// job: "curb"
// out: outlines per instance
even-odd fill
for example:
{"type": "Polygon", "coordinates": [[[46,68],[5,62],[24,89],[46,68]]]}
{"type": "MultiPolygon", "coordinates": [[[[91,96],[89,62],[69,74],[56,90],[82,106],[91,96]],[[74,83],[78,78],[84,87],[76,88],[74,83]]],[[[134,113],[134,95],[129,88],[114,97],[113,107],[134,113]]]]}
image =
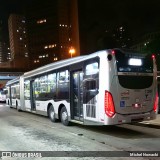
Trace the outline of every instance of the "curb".
{"type": "Polygon", "coordinates": [[[160,123],[154,122],[140,122],[134,125],[145,127],[151,128],[160,129],[160,123]]]}

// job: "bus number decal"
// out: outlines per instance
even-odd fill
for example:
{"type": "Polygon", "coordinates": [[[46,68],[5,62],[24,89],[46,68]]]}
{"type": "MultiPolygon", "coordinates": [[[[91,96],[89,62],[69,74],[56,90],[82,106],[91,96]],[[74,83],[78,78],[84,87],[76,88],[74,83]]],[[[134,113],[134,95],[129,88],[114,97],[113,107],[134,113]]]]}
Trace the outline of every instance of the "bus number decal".
{"type": "Polygon", "coordinates": [[[121,92],[121,95],[122,97],[129,96],[129,90],[128,90],[124,92],[121,92]]]}
{"type": "Polygon", "coordinates": [[[121,100],[129,100],[129,97],[121,97],[121,100]]]}
{"type": "Polygon", "coordinates": [[[145,97],[144,101],[151,101],[152,94],[152,90],[145,90],[145,97]]]}

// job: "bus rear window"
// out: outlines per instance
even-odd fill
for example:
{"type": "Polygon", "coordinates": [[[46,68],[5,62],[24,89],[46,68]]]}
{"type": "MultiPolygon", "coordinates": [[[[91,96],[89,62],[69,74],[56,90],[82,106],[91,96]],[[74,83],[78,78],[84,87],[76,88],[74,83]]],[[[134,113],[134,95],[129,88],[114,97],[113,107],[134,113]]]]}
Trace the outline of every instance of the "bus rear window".
{"type": "Polygon", "coordinates": [[[145,55],[130,53],[125,53],[119,50],[116,50],[115,55],[117,64],[117,68],[118,72],[132,72],[149,73],[153,73],[153,61],[151,56],[149,55],[145,55]]]}
{"type": "Polygon", "coordinates": [[[143,89],[148,88],[152,85],[153,81],[153,77],[151,76],[128,76],[124,75],[126,76],[118,76],[119,82],[122,87],[130,89],[143,89]],[[139,83],[134,83],[137,82],[139,83]]]}

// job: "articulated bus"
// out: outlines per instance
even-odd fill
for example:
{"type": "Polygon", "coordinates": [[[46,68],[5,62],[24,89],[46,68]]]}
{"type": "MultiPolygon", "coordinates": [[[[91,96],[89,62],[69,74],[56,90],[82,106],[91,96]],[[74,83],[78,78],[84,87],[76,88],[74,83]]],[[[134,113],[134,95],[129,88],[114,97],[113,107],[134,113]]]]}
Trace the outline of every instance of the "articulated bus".
{"type": "Polygon", "coordinates": [[[73,122],[86,125],[113,125],[127,123],[138,122],[146,120],[152,120],[156,118],[158,102],[157,81],[157,69],[154,55],[143,55],[129,52],[119,49],[109,49],[96,52],[92,54],[83,56],[76,57],[52,63],[25,73],[17,79],[8,82],[6,86],[8,89],[8,93],[7,104],[11,107],[17,108],[19,110],[31,112],[37,114],[48,116],[52,122],[56,122],[58,119],[66,126],[73,122]]]}

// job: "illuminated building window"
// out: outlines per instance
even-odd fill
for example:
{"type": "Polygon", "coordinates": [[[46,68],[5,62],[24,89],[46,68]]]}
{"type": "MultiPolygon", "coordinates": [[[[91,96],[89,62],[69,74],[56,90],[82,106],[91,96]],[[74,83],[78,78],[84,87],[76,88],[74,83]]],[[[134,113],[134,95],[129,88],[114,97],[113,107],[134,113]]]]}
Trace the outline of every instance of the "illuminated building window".
{"type": "Polygon", "coordinates": [[[59,24],[60,27],[68,27],[68,25],[63,24],[59,24]]]}
{"type": "Polygon", "coordinates": [[[56,57],[55,56],[54,61],[57,61],[59,59],[56,57]]]}
{"type": "Polygon", "coordinates": [[[34,60],[34,63],[39,63],[41,61],[37,60],[34,60]]]}
{"type": "Polygon", "coordinates": [[[38,20],[37,23],[38,24],[46,23],[46,19],[40,19],[42,20],[38,20]]]}
{"type": "Polygon", "coordinates": [[[39,59],[48,57],[50,55],[47,54],[45,55],[41,55],[40,54],[39,59]]]}
{"type": "Polygon", "coordinates": [[[56,47],[56,44],[52,44],[44,46],[44,49],[52,48],[56,47]]]}

